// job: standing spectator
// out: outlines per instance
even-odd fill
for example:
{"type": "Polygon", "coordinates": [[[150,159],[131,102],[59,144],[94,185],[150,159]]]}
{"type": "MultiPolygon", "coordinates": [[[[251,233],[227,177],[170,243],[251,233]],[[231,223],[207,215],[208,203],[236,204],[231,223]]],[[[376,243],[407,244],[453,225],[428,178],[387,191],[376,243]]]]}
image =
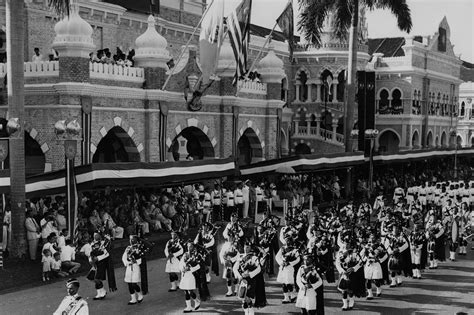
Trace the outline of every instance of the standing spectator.
{"type": "Polygon", "coordinates": [[[40,221],[41,231],[41,236],[43,240],[43,243],[46,243],[47,241],[48,236],[52,233],[59,234],[56,225],[56,221],[51,212],[47,212],[44,216],[42,220],[40,221]]]}
{"type": "Polygon", "coordinates": [[[57,211],[56,217],[56,221],[58,225],[58,227],[57,225],[59,231],[62,231],[67,228],[67,224],[66,220],[65,213],[64,209],[60,209],[62,210],[57,211]]]}
{"type": "Polygon", "coordinates": [[[100,212],[100,216],[102,219],[102,221],[106,229],[111,231],[112,233],[113,238],[118,239],[119,239],[123,238],[124,230],[124,228],[117,225],[113,219],[109,214],[107,211],[103,210],[100,212]]]}
{"type": "Polygon", "coordinates": [[[11,211],[9,207],[7,207],[4,214],[3,221],[3,230],[2,247],[3,251],[7,254],[8,254],[9,247],[11,243],[11,211]]]}
{"type": "Polygon", "coordinates": [[[34,50],[34,55],[32,57],[32,62],[38,63],[39,62],[43,61],[43,57],[41,53],[40,54],[40,49],[37,47],[35,47],[34,50]]]}
{"type": "Polygon", "coordinates": [[[99,215],[98,211],[95,208],[92,212],[90,217],[89,218],[89,222],[93,228],[94,231],[98,230],[99,228],[102,224],[102,220],[99,215]]]}
{"type": "Polygon", "coordinates": [[[30,258],[32,260],[36,260],[36,256],[38,245],[39,239],[41,236],[41,231],[40,227],[33,216],[32,215],[32,211],[26,211],[25,229],[26,227],[28,245],[30,258]]]}
{"type": "Polygon", "coordinates": [[[42,261],[43,269],[42,267],[43,275],[42,280],[45,281],[49,281],[50,274],[51,270],[51,265],[53,261],[52,254],[50,250],[48,249],[44,249],[42,252],[42,261]]]}
{"type": "Polygon", "coordinates": [[[66,244],[61,250],[60,258],[62,263],[62,268],[68,272],[69,274],[73,274],[77,272],[81,266],[81,264],[77,262],[75,262],[75,248],[71,246],[72,242],[69,238],[67,241],[66,239],[66,244]]]}

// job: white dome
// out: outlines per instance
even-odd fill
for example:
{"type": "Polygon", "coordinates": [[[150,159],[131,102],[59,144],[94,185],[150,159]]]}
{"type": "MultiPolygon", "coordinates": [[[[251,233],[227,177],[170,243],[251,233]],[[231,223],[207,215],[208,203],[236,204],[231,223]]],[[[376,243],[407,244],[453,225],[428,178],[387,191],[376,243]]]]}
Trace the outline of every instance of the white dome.
{"type": "Polygon", "coordinates": [[[59,53],[60,56],[71,56],[88,58],[89,53],[93,51],[95,47],[92,37],[93,30],[90,24],[79,16],[77,7],[72,7],[70,16],[67,16],[55,24],[55,30],[56,36],[53,42],[52,48],[56,49],[59,53]]]}
{"type": "Polygon", "coordinates": [[[147,66],[152,67],[157,66],[168,69],[166,63],[171,58],[167,49],[167,40],[161,35],[156,31],[155,24],[155,19],[151,14],[148,18],[148,27],[146,31],[135,40],[135,59],[138,63],[138,66],[147,66]]]}
{"type": "Polygon", "coordinates": [[[80,16],[76,10],[72,10],[70,16],[67,16],[60,21],[55,25],[55,31],[57,36],[79,36],[90,37],[93,32],[91,25],[83,19],[80,16]]]}
{"type": "Polygon", "coordinates": [[[228,73],[233,75],[235,72],[236,63],[232,47],[231,48],[230,42],[226,41],[224,42],[223,42],[221,47],[218,61],[217,72],[218,75],[225,75],[225,73],[228,73]]]}
{"type": "Polygon", "coordinates": [[[266,83],[279,83],[286,75],[284,69],[284,64],[282,60],[275,54],[273,45],[270,41],[269,50],[266,56],[259,61],[258,71],[261,75],[262,81],[266,83]]]}

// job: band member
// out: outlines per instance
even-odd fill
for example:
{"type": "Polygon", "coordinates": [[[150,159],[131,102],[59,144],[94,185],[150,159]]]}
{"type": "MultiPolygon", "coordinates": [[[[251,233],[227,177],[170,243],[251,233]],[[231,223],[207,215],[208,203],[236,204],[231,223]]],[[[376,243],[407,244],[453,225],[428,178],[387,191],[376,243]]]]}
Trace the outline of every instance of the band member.
{"type": "Polygon", "coordinates": [[[234,240],[238,241],[244,236],[244,232],[238,220],[238,216],[236,212],[231,215],[230,221],[231,220],[226,226],[225,230],[223,232],[223,238],[228,239],[230,234],[234,235],[234,240]]]}
{"type": "Polygon", "coordinates": [[[108,235],[103,237],[99,232],[95,232],[93,237],[94,239],[91,245],[91,249],[89,257],[89,261],[92,266],[91,270],[87,276],[88,279],[95,282],[95,287],[97,291],[97,294],[94,298],[94,300],[100,300],[104,299],[107,293],[102,282],[108,279],[109,289],[112,292],[116,290],[115,276],[109,251],[111,243],[108,235]]]}
{"type": "Polygon", "coordinates": [[[88,305],[85,299],[84,299],[78,295],[78,292],[80,285],[79,281],[76,279],[69,279],[66,284],[67,291],[68,295],[63,299],[61,303],[57,309],[52,315],[88,315],[89,313],[88,305]]]}
{"type": "Polygon", "coordinates": [[[295,306],[302,309],[302,313],[310,315],[317,314],[317,310],[321,310],[318,314],[324,314],[324,300],[319,298],[318,293],[318,289],[324,284],[313,262],[313,258],[311,253],[306,253],[303,257],[303,263],[297,272],[296,283],[298,285],[299,289],[295,306]]]}
{"type": "Polygon", "coordinates": [[[171,286],[168,292],[173,292],[177,291],[178,287],[178,283],[179,277],[178,275],[180,271],[180,267],[179,265],[181,256],[184,251],[179,239],[177,232],[173,231],[171,233],[171,239],[166,244],[164,252],[167,259],[165,270],[165,272],[169,274],[169,278],[171,286]]]}
{"type": "Polygon", "coordinates": [[[295,267],[300,261],[300,256],[298,251],[296,247],[294,247],[291,233],[286,234],[285,244],[280,249],[277,254],[275,258],[277,262],[280,266],[279,271],[277,278],[277,282],[281,283],[283,286],[283,292],[284,298],[282,301],[283,304],[294,302],[295,297],[292,296],[293,292],[293,287],[295,279],[294,277],[295,271],[295,267]]]}
{"type": "Polygon", "coordinates": [[[190,240],[187,244],[187,251],[183,255],[181,259],[179,264],[180,268],[182,274],[180,283],[179,288],[185,292],[186,307],[184,310],[185,314],[191,312],[200,308],[200,301],[197,297],[195,291],[197,287],[196,284],[196,279],[194,273],[195,272],[200,269],[199,257],[196,249],[193,243],[190,240]],[[194,302],[194,309],[192,306],[192,302],[194,302]]]}
{"type": "MultiPolygon", "coordinates": [[[[262,225],[258,225],[256,229],[255,236],[254,238],[257,246],[258,246],[263,250],[265,259],[263,260],[265,265],[262,265],[269,275],[274,275],[274,265],[273,267],[274,262],[273,255],[274,257],[275,246],[274,246],[276,238],[277,231],[275,227],[270,227],[266,228],[262,225]]],[[[275,248],[278,250],[278,243],[275,248]]]]}
{"type": "Polygon", "coordinates": [[[377,252],[373,249],[372,244],[368,244],[368,245],[363,251],[363,260],[365,261],[364,270],[364,276],[366,280],[367,296],[367,300],[373,299],[372,283],[374,283],[376,287],[376,295],[379,296],[381,295],[381,284],[383,277],[382,267],[379,261],[378,257],[377,252]]]}
{"type": "Polygon", "coordinates": [[[130,244],[125,250],[122,256],[122,262],[126,268],[124,281],[128,284],[129,291],[132,299],[128,303],[128,305],[132,305],[143,302],[143,295],[140,288],[139,284],[141,281],[141,271],[140,267],[141,263],[141,257],[145,254],[141,251],[143,250],[138,241],[138,237],[134,235],[130,235],[130,244]]]}
{"type": "Polygon", "coordinates": [[[354,296],[363,296],[364,286],[362,281],[362,289],[360,286],[360,280],[358,277],[358,270],[362,267],[363,263],[356,251],[351,249],[353,248],[349,241],[345,244],[346,249],[345,251],[341,251],[337,254],[336,263],[336,267],[340,276],[339,282],[337,288],[342,294],[342,299],[343,303],[342,310],[350,310],[354,307],[355,301],[354,296]]]}
{"type": "Polygon", "coordinates": [[[217,252],[214,235],[218,231],[211,223],[205,222],[199,230],[193,243],[200,246],[206,251],[205,256],[205,266],[206,282],[210,284],[211,278],[211,273],[210,275],[211,266],[216,275],[219,275],[217,257],[217,252]]]}
{"type": "Polygon", "coordinates": [[[390,256],[388,265],[390,273],[391,278],[391,282],[390,287],[400,286],[402,284],[402,280],[401,276],[403,270],[406,276],[411,275],[411,269],[407,266],[411,265],[411,259],[407,262],[407,253],[409,256],[409,244],[404,235],[397,226],[393,226],[393,232],[387,236],[387,242],[385,246],[390,256]],[[410,269],[408,274],[406,268],[410,269]]]}
{"type": "Polygon", "coordinates": [[[413,278],[416,279],[421,279],[421,262],[422,252],[423,246],[426,240],[425,239],[424,233],[419,230],[419,226],[415,224],[412,232],[409,237],[410,249],[412,266],[413,278]]]}
{"type": "Polygon", "coordinates": [[[261,271],[260,263],[258,258],[256,254],[252,251],[252,243],[246,243],[244,246],[244,253],[238,257],[237,262],[234,264],[233,271],[236,276],[240,281],[238,295],[242,300],[242,306],[245,314],[249,314],[250,315],[254,314],[253,303],[253,299],[255,299],[256,281],[256,277],[261,271]]]}
{"type": "Polygon", "coordinates": [[[211,193],[212,210],[212,214],[213,222],[216,222],[222,219],[221,217],[223,204],[222,195],[221,189],[219,184],[215,184],[214,187],[213,191],[211,193]]]}
{"type": "Polygon", "coordinates": [[[235,240],[234,236],[231,232],[228,236],[227,240],[222,246],[220,253],[220,260],[223,266],[224,266],[223,270],[223,279],[227,279],[227,289],[226,298],[234,295],[233,286],[234,284],[236,293],[238,288],[237,285],[237,280],[234,274],[233,269],[234,265],[236,262],[239,254],[237,242],[235,240]]]}

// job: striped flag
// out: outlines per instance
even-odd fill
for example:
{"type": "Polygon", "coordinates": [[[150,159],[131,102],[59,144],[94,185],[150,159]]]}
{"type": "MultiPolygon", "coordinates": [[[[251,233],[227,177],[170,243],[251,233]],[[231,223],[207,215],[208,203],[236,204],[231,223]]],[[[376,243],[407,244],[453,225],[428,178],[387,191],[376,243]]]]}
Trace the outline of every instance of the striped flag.
{"type": "Polygon", "coordinates": [[[294,20],[293,5],[292,1],[290,1],[285,9],[282,13],[277,19],[277,23],[282,31],[283,35],[285,36],[288,41],[290,54],[290,60],[291,62],[293,53],[294,45],[294,20]]]}
{"type": "Polygon", "coordinates": [[[66,165],[67,197],[67,206],[68,224],[68,228],[69,236],[73,242],[74,245],[77,245],[78,237],[78,231],[77,227],[78,223],[77,217],[78,211],[78,195],[75,175],[74,168],[74,159],[69,159],[69,157],[66,161],[66,165]]]}
{"type": "Polygon", "coordinates": [[[229,39],[233,50],[237,65],[234,80],[234,84],[240,78],[244,76],[247,72],[248,53],[248,49],[250,37],[250,21],[252,0],[243,0],[227,19],[227,23],[229,39]]]}

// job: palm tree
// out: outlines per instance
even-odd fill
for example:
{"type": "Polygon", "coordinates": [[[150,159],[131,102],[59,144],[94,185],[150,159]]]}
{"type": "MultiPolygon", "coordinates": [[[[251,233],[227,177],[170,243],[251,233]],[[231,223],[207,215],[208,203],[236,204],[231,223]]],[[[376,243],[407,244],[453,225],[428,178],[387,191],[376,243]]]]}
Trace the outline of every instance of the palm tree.
{"type": "Polygon", "coordinates": [[[316,45],[321,45],[321,35],[325,19],[331,12],[333,15],[333,32],[336,38],[346,41],[349,28],[349,42],[348,73],[346,87],[346,97],[344,110],[345,114],[344,130],[345,148],[346,152],[352,152],[352,145],[350,137],[354,122],[355,92],[355,85],[357,66],[357,39],[359,16],[359,9],[360,5],[365,5],[369,10],[380,9],[390,9],[397,19],[398,27],[403,31],[410,32],[412,25],[410,10],[405,0],[298,0],[301,12],[300,20],[298,23],[298,29],[304,32],[305,39],[316,45]]]}
{"type": "MultiPolygon", "coordinates": [[[[19,118],[22,125],[24,125],[24,64],[25,58],[24,54],[25,14],[24,0],[6,0],[5,4],[6,8],[6,34],[7,40],[6,44],[7,62],[8,114],[10,118],[19,118]]],[[[10,250],[13,257],[23,257],[26,251],[26,242],[24,225],[25,219],[25,159],[24,136],[21,129],[18,137],[12,137],[9,142],[10,160],[10,206],[12,213],[12,237],[10,250]]],[[[60,15],[69,14],[70,0],[49,0],[49,5],[60,15]]]]}

